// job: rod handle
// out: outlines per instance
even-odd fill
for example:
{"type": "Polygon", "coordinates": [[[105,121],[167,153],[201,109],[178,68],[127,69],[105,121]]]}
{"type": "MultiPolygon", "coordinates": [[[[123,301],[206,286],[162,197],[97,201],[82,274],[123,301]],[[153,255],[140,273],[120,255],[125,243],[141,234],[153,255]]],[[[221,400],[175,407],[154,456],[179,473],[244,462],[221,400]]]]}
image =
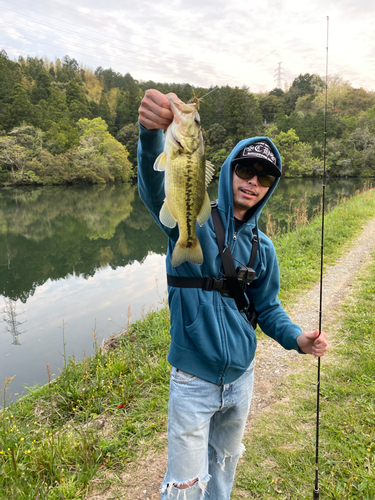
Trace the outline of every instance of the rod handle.
{"type": "Polygon", "coordinates": [[[313,495],[313,500],[319,500],[319,488],[317,489],[314,488],[313,495]]]}

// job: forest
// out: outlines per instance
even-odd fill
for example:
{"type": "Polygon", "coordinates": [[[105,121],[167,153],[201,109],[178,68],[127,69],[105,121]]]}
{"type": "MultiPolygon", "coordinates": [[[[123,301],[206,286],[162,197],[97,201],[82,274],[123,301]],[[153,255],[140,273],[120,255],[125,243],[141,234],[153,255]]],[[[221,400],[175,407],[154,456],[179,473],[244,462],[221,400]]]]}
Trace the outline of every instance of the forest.
{"type": "Polygon", "coordinates": [[[329,77],[327,93],[327,112],[325,116],[326,82],[317,74],[301,74],[284,90],[277,88],[265,93],[253,93],[247,88],[225,86],[210,88],[193,87],[189,84],[164,83],[137,81],[128,73],[123,75],[110,69],[84,67],[68,55],[54,61],[45,58],[21,57],[13,62],[3,49],[0,53],[0,185],[34,185],[99,184],[129,181],[137,176],[138,107],[146,90],[153,87],[164,93],[175,92],[185,103],[194,95],[203,99],[200,105],[200,113],[207,158],[214,164],[218,175],[223,162],[237,141],[247,137],[265,135],[271,138],[279,149],[283,162],[283,177],[313,177],[322,175],[324,155],[324,123],[326,119],[326,171],[329,176],[350,177],[375,177],[375,92],[353,87],[339,76],[329,77]]]}

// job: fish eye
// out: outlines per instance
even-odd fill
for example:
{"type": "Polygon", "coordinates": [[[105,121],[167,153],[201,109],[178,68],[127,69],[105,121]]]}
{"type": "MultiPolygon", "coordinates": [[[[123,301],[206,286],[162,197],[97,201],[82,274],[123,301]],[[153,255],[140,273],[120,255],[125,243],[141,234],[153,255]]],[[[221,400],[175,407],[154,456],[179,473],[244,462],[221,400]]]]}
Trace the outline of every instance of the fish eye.
{"type": "Polygon", "coordinates": [[[200,124],[200,120],[198,116],[195,116],[195,120],[194,118],[196,124],[199,125],[200,124]]]}

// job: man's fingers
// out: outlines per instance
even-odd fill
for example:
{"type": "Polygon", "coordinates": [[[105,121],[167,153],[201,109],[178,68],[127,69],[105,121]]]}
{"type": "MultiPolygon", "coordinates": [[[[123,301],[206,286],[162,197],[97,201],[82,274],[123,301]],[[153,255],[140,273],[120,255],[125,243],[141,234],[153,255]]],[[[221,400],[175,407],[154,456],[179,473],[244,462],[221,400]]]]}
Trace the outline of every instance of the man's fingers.
{"type": "Polygon", "coordinates": [[[170,104],[167,96],[154,89],[148,89],[146,92],[139,109],[139,122],[148,129],[166,129],[170,124],[173,118],[173,115],[170,109],[170,104]]]}
{"type": "Polygon", "coordinates": [[[314,344],[312,350],[313,355],[320,357],[324,356],[327,350],[328,344],[326,340],[326,334],[323,332],[321,332],[320,336],[319,336],[315,339],[314,344]]]}

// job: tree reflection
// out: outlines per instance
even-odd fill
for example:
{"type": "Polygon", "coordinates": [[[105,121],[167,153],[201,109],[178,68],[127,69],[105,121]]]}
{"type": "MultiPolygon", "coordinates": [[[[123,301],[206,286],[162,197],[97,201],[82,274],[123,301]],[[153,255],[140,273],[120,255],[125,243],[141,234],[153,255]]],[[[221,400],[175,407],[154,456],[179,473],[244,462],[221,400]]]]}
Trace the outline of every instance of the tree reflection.
{"type": "Polygon", "coordinates": [[[93,276],[98,269],[110,266],[114,269],[134,261],[142,261],[150,250],[156,253],[163,254],[166,250],[166,238],[154,222],[137,194],[135,186],[127,185],[115,186],[96,186],[88,188],[66,188],[8,189],[0,191],[0,293],[14,300],[21,299],[24,303],[30,294],[34,293],[35,289],[49,279],[56,280],[72,275],[88,277],[93,276]]]}
{"type": "MultiPolygon", "coordinates": [[[[19,299],[24,302],[37,288],[49,279],[56,280],[72,275],[87,277],[94,276],[97,270],[109,266],[113,269],[124,266],[135,261],[142,262],[150,252],[166,254],[167,238],[155,223],[137,194],[137,187],[125,184],[112,186],[72,187],[50,187],[30,189],[0,189],[0,294],[13,300],[19,299]]],[[[279,233],[291,229],[291,214],[294,208],[305,204],[308,217],[312,217],[321,203],[322,179],[282,179],[260,219],[259,225],[262,230],[266,228],[268,212],[279,233]]],[[[339,197],[352,195],[363,186],[363,180],[353,179],[334,179],[327,183],[326,196],[327,209],[334,204],[339,197]]],[[[218,182],[211,184],[208,188],[210,199],[217,199],[218,182]]]]}

